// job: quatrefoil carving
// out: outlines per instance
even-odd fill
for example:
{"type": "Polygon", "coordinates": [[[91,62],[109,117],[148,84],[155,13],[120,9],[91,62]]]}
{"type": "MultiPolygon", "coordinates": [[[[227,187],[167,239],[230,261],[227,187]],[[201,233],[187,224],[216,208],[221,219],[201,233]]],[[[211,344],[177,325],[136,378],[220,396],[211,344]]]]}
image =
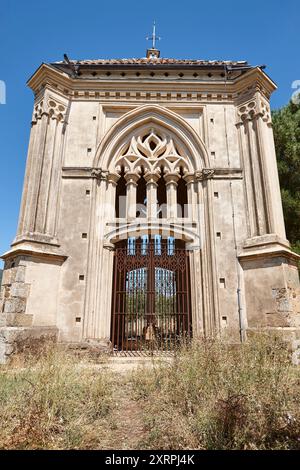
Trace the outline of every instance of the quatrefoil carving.
{"type": "Polygon", "coordinates": [[[264,122],[270,123],[271,121],[271,115],[270,108],[268,104],[262,100],[261,101],[257,100],[258,101],[252,101],[248,103],[245,104],[238,109],[238,114],[241,121],[251,120],[257,116],[261,116],[264,122]]]}
{"type": "Polygon", "coordinates": [[[63,104],[54,100],[52,97],[48,100],[42,100],[35,105],[32,120],[35,123],[45,115],[49,116],[51,119],[55,119],[63,122],[65,117],[66,111],[66,106],[63,104]]]}

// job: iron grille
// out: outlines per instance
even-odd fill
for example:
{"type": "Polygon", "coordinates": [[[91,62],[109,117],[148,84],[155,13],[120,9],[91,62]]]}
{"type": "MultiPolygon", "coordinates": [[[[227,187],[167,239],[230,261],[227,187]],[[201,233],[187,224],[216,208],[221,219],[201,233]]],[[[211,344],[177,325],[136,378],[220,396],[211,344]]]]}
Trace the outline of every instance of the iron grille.
{"type": "Polygon", "coordinates": [[[179,344],[189,339],[191,335],[189,257],[182,241],[173,239],[161,240],[128,239],[126,242],[119,244],[115,250],[111,340],[115,352],[132,352],[136,351],[151,352],[160,350],[171,351],[179,344]]]}

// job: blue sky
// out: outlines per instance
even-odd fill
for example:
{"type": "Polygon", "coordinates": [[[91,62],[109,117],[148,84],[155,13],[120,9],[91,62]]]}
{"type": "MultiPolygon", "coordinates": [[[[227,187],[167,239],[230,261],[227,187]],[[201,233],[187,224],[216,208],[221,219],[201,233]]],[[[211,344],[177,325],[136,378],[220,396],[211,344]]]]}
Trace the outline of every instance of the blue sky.
{"type": "Polygon", "coordinates": [[[133,0],[119,1],[84,0],[53,0],[46,2],[35,0],[1,0],[0,31],[0,80],[5,81],[7,92],[7,105],[0,104],[1,172],[0,197],[0,253],[6,251],[15,235],[22,189],[33,102],[32,92],[26,87],[26,81],[42,62],[61,60],[65,52],[72,58],[107,58],[144,57],[147,46],[145,36],[151,32],[152,22],[156,19],[158,34],[163,37],[159,44],[162,57],[184,58],[248,60],[252,64],[267,64],[267,72],[278,85],[279,89],[272,98],[272,107],[277,108],[288,102],[292,93],[291,85],[294,80],[300,80],[299,32],[300,0],[260,0],[244,1],[240,0],[212,1],[182,0],[152,0],[148,2],[133,0]]]}

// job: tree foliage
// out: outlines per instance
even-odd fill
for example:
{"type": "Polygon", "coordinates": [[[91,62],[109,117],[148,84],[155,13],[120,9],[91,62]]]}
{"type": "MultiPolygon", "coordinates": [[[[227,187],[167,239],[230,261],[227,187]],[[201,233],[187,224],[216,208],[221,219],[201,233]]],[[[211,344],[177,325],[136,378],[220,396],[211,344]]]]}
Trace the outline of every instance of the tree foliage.
{"type": "Polygon", "coordinates": [[[300,254],[300,104],[291,103],[279,110],[273,112],[273,125],[276,151],[281,190],[287,237],[291,243],[294,250],[300,254]]]}

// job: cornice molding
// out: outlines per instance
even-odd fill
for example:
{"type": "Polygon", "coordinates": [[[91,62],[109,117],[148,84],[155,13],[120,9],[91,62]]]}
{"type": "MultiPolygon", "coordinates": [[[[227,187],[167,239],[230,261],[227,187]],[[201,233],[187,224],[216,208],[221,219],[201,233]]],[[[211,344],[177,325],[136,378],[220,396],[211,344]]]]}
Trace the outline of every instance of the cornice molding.
{"type": "Polygon", "coordinates": [[[145,100],[176,101],[180,100],[193,101],[239,101],[243,94],[249,94],[249,87],[253,86],[252,94],[259,90],[268,98],[277,87],[273,81],[259,68],[252,69],[232,81],[217,82],[212,80],[201,81],[177,81],[169,82],[162,79],[153,80],[149,79],[140,79],[136,81],[117,80],[112,78],[92,80],[71,77],[67,74],[47,64],[42,64],[28,81],[28,85],[37,95],[42,89],[47,88],[63,95],[75,99],[117,100],[122,101],[134,100],[138,101],[145,100]]]}
{"type": "Polygon", "coordinates": [[[55,252],[44,250],[35,249],[31,246],[23,246],[18,246],[14,247],[10,250],[2,255],[0,256],[4,260],[9,259],[18,256],[28,256],[50,260],[57,261],[63,263],[69,256],[55,252]]]}

